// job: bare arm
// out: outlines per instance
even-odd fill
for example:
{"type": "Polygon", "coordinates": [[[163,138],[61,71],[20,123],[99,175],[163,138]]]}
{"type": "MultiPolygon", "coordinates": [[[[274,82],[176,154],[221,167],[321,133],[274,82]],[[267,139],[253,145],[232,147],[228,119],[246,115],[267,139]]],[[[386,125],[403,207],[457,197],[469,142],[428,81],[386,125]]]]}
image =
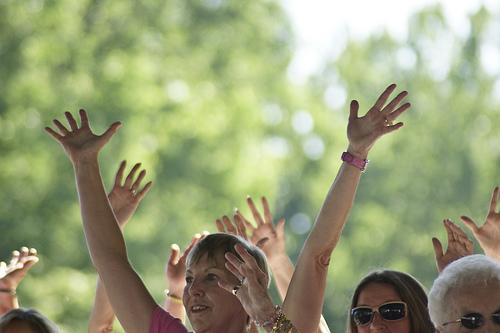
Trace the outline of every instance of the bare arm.
{"type": "MultiPolygon", "coordinates": [[[[108,195],[109,201],[117,219],[121,230],[123,230],[140,203],[151,187],[152,183],[148,182],[139,192],[138,190],[146,174],[145,170],[141,171],[135,180],[135,175],[140,167],[140,163],[135,164],[123,183],[123,175],[126,165],[126,161],[122,161],[115,177],[115,182],[112,190],[108,195]]],[[[88,333],[99,333],[112,332],[114,319],[115,315],[103,284],[98,276],[94,304],[89,320],[88,333]]]]}
{"type": "Polygon", "coordinates": [[[124,329],[129,333],[143,333],[148,331],[152,314],[157,305],[140,278],[131,266],[128,259],[124,240],[117,221],[110,205],[103,185],[98,162],[98,153],[111,138],[121,124],[114,122],[103,135],[96,135],[91,131],[86,112],[80,109],[81,127],[77,125],[76,121],[69,112],[64,113],[70,126],[70,131],[56,119],[54,125],[59,129],[59,133],[50,128],[46,128],[47,132],[62,145],[73,164],[78,192],[85,235],[87,244],[92,261],[102,280],[113,308],[124,329]]]}
{"type": "MultiPolygon", "coordinates": [[[[299,256],[293,277],[284,302],[284,311],[301,333],[316,332],[318,327],[322,310],[328,267],[331,254],[338,242],[353,202],[362,171],[352,165],[344,162],[341,166],[320,210],[319,214],[299,256]]],[[[347,133],[349,141],[348,152],[360,159],[366,159],[370,150],[377,139],[384,135],[400,128],[403,123],[391,124],[397,117],[410,107],[409,103],[398,106],[408,93],[402,92],[384,107],[390,95],[395,90],[395,85],[391,85],[384,91],[371,109],[362,117],[358,117],[358,101],[351,102],[350,116],[347,133]]]]}

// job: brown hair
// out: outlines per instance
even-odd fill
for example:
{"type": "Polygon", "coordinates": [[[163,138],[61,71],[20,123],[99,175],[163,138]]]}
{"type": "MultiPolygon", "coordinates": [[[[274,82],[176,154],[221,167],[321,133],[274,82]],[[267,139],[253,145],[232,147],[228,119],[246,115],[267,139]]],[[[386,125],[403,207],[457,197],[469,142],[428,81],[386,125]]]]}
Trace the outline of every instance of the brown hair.
{"type": "Polygon", "coordinates": [[[198,262],[205,254],[209,260],[215,260],[220,257],[224,258],[224,254],[228,252],[232,253],[241,259],[241,258],[234,248],[238,244],[242,245],[256,261],[259,267],[268,277],[268,287],[270,282],[269,274],[269,270],[265,254],[259,248],[240,237],[229,234],[221,233],[214,233],[206,236],[197,243],[190,252],[187,259],[187,266],[198,262]]]}
{"type": "Polygon", "coordinates": [[[410,333],[433,333],[435,330],[428,313],[427,298],[426,292],[423,286],[413,276],[399,271],[387,270],[381,269],[370,273],[362,279],[356,288],[353,295],[348,315],[347,333],[358,333],[356,325],[351,317],[350,310],[358,305],[358,299],[361,292],[369,283],[381,283],[391,285],[408,307],[408,314],[410,321],[410,333]]]}
{"type": "Polygon", "coordinates": [[[8,327],[11,323],[16,322],[22,322],[27,324],[34,332],[39,333],[59,333],[58,328],[48,319],[39,312],[33,309],[26,309],[20,308],[18,309],[14,309],[1,316],[0,321],[0,333],[3,333],[8,327]]]}

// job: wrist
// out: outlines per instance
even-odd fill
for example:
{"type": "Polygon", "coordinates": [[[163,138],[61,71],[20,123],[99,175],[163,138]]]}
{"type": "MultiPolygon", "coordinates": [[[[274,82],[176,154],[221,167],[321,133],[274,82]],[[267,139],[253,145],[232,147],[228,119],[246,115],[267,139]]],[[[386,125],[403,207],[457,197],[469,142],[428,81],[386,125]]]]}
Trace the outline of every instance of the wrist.
{"type": "Polygon", "coordinates": [[[178,294],[173,292],[168,289],[165,289],[164,292],[165,297],[172,302],[175,303],[183,305],[182,294],[178,294]]]}
{"type": "Polygon", "coordinates": [[[0,295],[8,295],[12,297],[17,297],[16,288],[0,288],[0,295]]]}
{"type": "Polygon", "coordinates": [[[369,151],[368,149],[360,148],[361,147],[356,147],[350,144],[349,144],[346,151],[351,154],[355,157],[361,159],[367,159],[369,151]]]}

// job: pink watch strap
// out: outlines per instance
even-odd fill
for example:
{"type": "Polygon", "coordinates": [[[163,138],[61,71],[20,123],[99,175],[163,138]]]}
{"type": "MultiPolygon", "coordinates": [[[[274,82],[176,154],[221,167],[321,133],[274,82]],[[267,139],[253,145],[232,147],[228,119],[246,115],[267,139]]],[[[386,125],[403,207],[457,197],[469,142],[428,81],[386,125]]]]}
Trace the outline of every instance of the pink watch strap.
{"type": "Polygon", "coordinates": [[[345,162],[354,166],[364,172],[369,161],[366,159],[360,159],[348,152],[343,152],[341,158],[341,160],[345,162]]]}

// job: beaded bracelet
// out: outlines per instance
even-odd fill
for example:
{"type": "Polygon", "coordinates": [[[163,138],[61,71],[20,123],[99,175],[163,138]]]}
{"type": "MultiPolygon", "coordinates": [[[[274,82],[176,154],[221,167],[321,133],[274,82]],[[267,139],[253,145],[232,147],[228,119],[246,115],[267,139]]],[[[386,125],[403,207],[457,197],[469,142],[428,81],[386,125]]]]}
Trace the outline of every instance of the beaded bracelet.
{"type": "Polygon", "coordinates": [[[276,305],[274,309],[274,313],[267,319],[262,321],[258,320],[254,320],[255,325],[259,327],[264,327],[272,325],[271,333],[288,333],[293,327],[292,323],[288,319],[283,312],[280,306],[276,305]]]}

